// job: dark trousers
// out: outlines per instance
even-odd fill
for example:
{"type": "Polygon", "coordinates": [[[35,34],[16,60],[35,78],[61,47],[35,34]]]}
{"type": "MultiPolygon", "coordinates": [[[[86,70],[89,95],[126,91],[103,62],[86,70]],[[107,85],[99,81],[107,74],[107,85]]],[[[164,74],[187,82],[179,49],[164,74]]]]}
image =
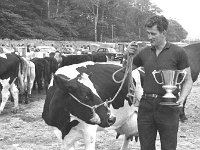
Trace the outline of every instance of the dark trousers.
{"type": "Polygon", "coordinates": [[[179,123],[179,111],[178,107],[172,106],[164,106],[159,104],[159,102],[163,99],[160,97],[156,98],[146,97],[143,96],[140,102],[138,114],[138,125],[139,137],[141,146],[141,150],[155,150],[155,144],[157,133],[158,132],[160,136],[161,148],[161,150],[176,150],[177,144],[177,135],[179,123]]]}

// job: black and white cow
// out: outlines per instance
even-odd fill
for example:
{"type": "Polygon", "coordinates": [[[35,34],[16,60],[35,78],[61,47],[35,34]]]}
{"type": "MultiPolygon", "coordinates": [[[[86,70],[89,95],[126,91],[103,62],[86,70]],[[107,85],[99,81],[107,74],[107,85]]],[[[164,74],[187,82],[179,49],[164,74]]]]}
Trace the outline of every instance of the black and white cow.
{"type": "MultiPolygon", "coordinates": [[[[190,65],[191,70],[191,74],[193,82],[195,82],[198,78],[200,71],[200,43],[193,43],[195,44],[191,44],[184,47],[185,50],[187,54],[190,65]]],[[[186,119],[187,121],[187,118],[185,114],[185,107],[187,99],[188,98],[186,98],[183,105],[183,108],[181,108],[180,117],[180,119],[183,123],[186,119]]]]}
{"type": "Polygon", "coordinates": [[[20,59],[16,54],[12,54],[6,53],[8,54],[3,53],[1,54],[0,55],[0,81],[1,89],[2,101],[0,107],[0,115],[2,111],[3,111],[11,92],[11,94],[14,100],[14,112],[16,112],[18,108],[19,92],[19,91],[15,82],[18,77],[20,78],[22,73],[21,70],[21,64],[20,59]]]}
{"type": "Polygon", "coordinates": [[[49,85],[51,78],[50,68],[50,64],[49,61],[44,58],[34,58],[31,60],[35,65],[35,74],[36,74],[34,83],[33,88],[34,89],[36,89],[36,84],[37,82],[38,92],[39,93],[41,93],[41,91],[43,88],[43,81],[44,83],[44,87],[46,92],[49,85]]]}
{"type": "Polygon", "coordinates": [[[28,103],[29,102],[29,98],[31,95],[34,82],[35,78],[35,64],[31,61],[24,57],[20,57],[20,59],[22,63],[21,67],[22,71],[21,77],[19,79],[20,85],[23,85],[19,87],[22,89],[20,89],[20,93],[21,95],[25,95],[25,103],[28,103]]]}
{"type": "Polygon", "coordinates": [[[104,54],[90,54],[74,55],[66,55],[64,56],[60,53],[55,53],[54,57],[57,61],[59,65],[58,66],[60,67],[67,66],[80,63],[88,61],[99,62],[107,62],[108,60],[107,56],[104,54]]]}
{"type": "MultiPolygon", "coordinates": [[[[129,142],[133,137],[138,135],[137,124],[137,113],[138,109],[127,96],[128,90],[128,79],[124,80],[124,84],[119,92],[118,91],[122,83],[116,83],[112,77],[113,73],[122,68],[118,65],[101,63],[87,62],[62,67],[58,69],[54,78],[51,82],[46,98],[43,110],[42,116],[45,122],[49,125],[57,128],[60,130],[55,130],[56,135],[63,142],[62,147],[67,150],[74,150],[74,143],[80,139],[84,139],[86,150],[95,150],[96,131],[100,129],[99,126],[105,128],[117,130],[118,135],[125,134],[124,143],[121,150],[126,150],[129,142]],[[116,98],[109,102],[109,108],[111,112],[116,118],[115,124],[113,121],[113,117],[109,117],[110,112],[106,109],[106,105],[105,101],[113,98],[115,96],[116,98]]],[[[135,91],[136,97],[133,99],[140,99],[143,92],[140,81],[140,74],[138,70],[134,70],[132,74],[136,85],[135,91]]],[[[114,75],[116,81],[124,79],[124,71],[120,71],[114,75]]]]}
{"type": "Polygon", "coordinates": [[[57,60],[53,57],[45,57],[43,58],[49,62],[50,70],[50,74],[54,74],[57,70],[58,68],[58,64],[57,60]]]}

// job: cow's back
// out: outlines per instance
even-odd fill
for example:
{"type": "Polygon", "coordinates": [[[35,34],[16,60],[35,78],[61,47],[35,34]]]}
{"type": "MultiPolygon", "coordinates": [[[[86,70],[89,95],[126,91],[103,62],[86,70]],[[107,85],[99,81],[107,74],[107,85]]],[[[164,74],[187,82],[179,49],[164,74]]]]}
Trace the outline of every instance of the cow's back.
{"type": "Polygon", "coordinates": [[[88,61],[92,61],[92,57],[89,55],[69,55],[65,56],[62,56],[62,65],[60,66],[67,66],[80,63],[88,61]]]}
{"type": "Polygon", "coordinates": [[[17,56],[18,55],[12,54],[1,54],[0,57],[0,79],[6,79],[10,77],[13,78],[13,77],[17,77],[19,69],[19,66],[20,62],[17,56]]]}
{"type": "Polygon", "coordinates": [[[191,73],[193,82],[195,82],[197,80],[200,70],[200,64],[199,66],[200,60],[200,43],[194,43],[196,44],[192,44],[184,47],[187,54],[191,69],[191,73]]]}
{"type": "Polygon", "coordinates": [[[49,73],[50,71],[50,74],[55,73],[57,71],[58,67],[58,63],[56,59],[52,57],[45,57],[43,58],[49,62],[50,69],[49,73]]]}
{"type": "MultiPolygon", "coordinates": [[[[91,81],[96,85],[96,89],[101,98],[105,101],[113,98],[117,92],[121,85],[121,83],[116,83],[113,79],[112,75],[118,70],[122,68],[121,67],[117,65],[110,64],[106,64],[96,63],[96,64],[92,66],[88,66],[88,75],[90,71],[91,73],[91,81]]],[[[126,95],[128,91],[128,79],[126,79],[120,92],[117,96],[115,101],[113,101],[113,107],[118,108],[121,106],[123,106],[124,100],[125,98],[126,100],[126,95]]],[[[122,80],[124,76],[125,71],[123,68],[123,70],[116,73],[114,77],[116,81],[122,80]]],[[[80,68],[79,70],[81,70],[80,68]]]]}

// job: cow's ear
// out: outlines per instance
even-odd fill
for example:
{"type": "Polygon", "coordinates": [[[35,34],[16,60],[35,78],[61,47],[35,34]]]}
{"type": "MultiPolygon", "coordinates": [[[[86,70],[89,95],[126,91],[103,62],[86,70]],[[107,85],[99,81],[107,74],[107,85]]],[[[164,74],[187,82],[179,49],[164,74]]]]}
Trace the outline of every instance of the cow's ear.
{"type": "Polygon", "coordinates": [[[73,81],[69,80],[69,78],[64,75],[60,74],[56,75],[54,75],[54,81],[55,85],[61,89],[61,90],[66,91],[66,90],[69,91],[75,88],[74,85],[76,84],[73,84],[73,81]]]}

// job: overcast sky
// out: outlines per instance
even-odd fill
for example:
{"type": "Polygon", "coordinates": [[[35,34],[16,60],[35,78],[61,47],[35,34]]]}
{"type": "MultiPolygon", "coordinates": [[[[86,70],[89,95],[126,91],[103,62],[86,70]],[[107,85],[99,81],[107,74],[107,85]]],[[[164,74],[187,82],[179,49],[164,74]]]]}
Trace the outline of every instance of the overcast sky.
{"type": "Polygon", "coordinates": [[[163,10],[163,14],[166,18],[170,19],[170,18],[175,20],[179,22],[182,26],[188,33],[188,37],[186,38],[196,39],[200,39],[200,0],[150,0],[151,2],[151,3],[155,4],[160,8],[163,10]]]}

